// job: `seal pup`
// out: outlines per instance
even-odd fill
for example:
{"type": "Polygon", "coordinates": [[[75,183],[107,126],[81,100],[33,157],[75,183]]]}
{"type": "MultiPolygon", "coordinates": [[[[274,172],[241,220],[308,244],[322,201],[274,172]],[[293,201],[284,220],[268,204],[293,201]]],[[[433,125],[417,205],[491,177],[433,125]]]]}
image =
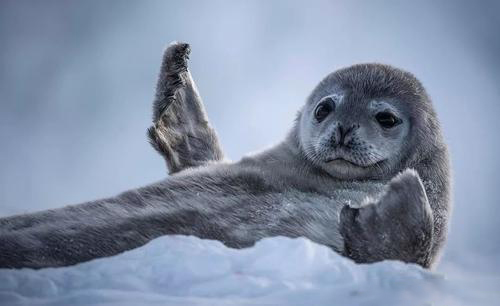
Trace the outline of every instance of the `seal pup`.
{"type": "MultiPolygon", "coordinates": [[[[95,258],[113,255],[142,245],[154,238],[168,234],[183,234],[219,240],[231,247],[241,248],[253,245],[259,239],[270,236],[307,237],[359,262],[370,262],[387,259],[395,259],[431,267],[435,262],[445,240],[450,207],[448,154],[431,101],[420,83],[412,74],[389,66],[377,64],[361,64],[336,71],[321,81],[308,98],[288,136],[275,147],[233,163],[224,161],[215,133],[213,139],[203,144],[211,153],[192,158],[188,156],[170,172],[177,173],[160,182],[125,192],[115,197],[52,210],[0,219],[0,267],[40,267],[69,265],[95,258]]],[[[170,105],[199,99],[179,99],[183,91],[191,91],[185,84],[186,69],[177,69],[181,85],[177,89],[158,87],[157,102],[164,98],[163,103],[156,103],[158,120],[170,105]]],[[[181,61],[186,68],[188,45],[176,44],[167,49],[160,78],[170,75],[163,84],[176,79],[174,67],[182,67],[169,60],[181,61]]],[[[200,130],[195,123],[192,129],[179,130],[180,145],[170,147],[173,155],[166,154],[167,165],[183,158],[177,148],[190,147],[190,131],[201,132],[208,121],[205,115],[200,130]]],[[[171,138],[164,137],[154,144],[169,145],[171,138]]],[[[192,105],[184,105],[183,109],[192,109],[192,105]]]]}

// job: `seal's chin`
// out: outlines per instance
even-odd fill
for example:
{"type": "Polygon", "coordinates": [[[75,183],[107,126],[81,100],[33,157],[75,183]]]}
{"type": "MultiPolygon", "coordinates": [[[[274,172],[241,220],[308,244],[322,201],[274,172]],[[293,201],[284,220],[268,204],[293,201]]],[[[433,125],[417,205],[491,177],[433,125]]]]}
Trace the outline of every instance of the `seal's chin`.
{"type": "Polygon", "coordinates": [[[333,158],[327,159],[323,167],[331,176],[341,179],[364,179],[370,172],[370,166],[365,165],[357,163],[341,157],[337,158],[333,158]]]}

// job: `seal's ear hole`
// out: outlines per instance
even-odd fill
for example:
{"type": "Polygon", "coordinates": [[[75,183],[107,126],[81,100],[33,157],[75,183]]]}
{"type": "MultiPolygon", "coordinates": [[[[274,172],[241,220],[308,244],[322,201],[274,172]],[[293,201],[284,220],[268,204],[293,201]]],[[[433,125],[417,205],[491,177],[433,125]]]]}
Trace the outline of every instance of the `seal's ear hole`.
{"type": "Polygon", "coordinates": [[[322,99],[320,103],[316,106],[314,113],[315,119],[319,122],[323,121],[328,115],[334,111],[335,107],[335,102],[332,97],[327,97],[323,99],[322,99]]]}
{"type": "Polygon", "coordinates": [[[380,112],[375,115],[375,117],[378,123],[384,128],[392,128],[402,123],[402,120],[392,113],[387,111],[383,111],[385,112],[380,112]]]}

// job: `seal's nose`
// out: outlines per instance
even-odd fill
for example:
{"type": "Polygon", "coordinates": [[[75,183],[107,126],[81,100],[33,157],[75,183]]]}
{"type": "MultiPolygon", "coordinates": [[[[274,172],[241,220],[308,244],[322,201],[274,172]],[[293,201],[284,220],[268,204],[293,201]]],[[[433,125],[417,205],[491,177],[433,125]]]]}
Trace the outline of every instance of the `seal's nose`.
{"type": "Polygon", "coordinates": [[[342,146],[347,144],[351,141],[353,134],[354,130],[356,129],[356,125],[351,125],[347,127],[346,127],[341,123],[337,123],[334,132],[332,136],[332,145],[333,147],[342,146]]]}

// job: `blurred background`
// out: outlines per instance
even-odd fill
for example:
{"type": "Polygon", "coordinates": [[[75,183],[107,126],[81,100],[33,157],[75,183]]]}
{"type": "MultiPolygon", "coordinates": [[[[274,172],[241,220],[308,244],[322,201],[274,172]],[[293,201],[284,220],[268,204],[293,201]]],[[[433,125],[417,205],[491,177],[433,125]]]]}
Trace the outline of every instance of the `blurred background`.
{"type": "Polygon", "coordinates": [[[449,241],[439,271],[471,280],[474,274],[491,275],[498,285],[500,241],[500,201],[493,191],[499,186],[500,158],[499,126],[500,102],[500,1],[490,1],[168,1],[15,1],[1,0],[0,5],[0,216],[53,208],[108,196],[162,179],[167,175],[164,162],[147,143],[146,130],[151,123],[151,104],[164,46],[173,40],[188,41],[192,46],[190,67],[205,103],[210,118],[217,130],[227,155],[233,160],[281,140],[292,123],[296,112],[317,82],[334,69],[360,62],[379,62],[391,64],[413,72],[424,84],[434,101],[451,151],[454,174],[454,210],[449,241]]]}

